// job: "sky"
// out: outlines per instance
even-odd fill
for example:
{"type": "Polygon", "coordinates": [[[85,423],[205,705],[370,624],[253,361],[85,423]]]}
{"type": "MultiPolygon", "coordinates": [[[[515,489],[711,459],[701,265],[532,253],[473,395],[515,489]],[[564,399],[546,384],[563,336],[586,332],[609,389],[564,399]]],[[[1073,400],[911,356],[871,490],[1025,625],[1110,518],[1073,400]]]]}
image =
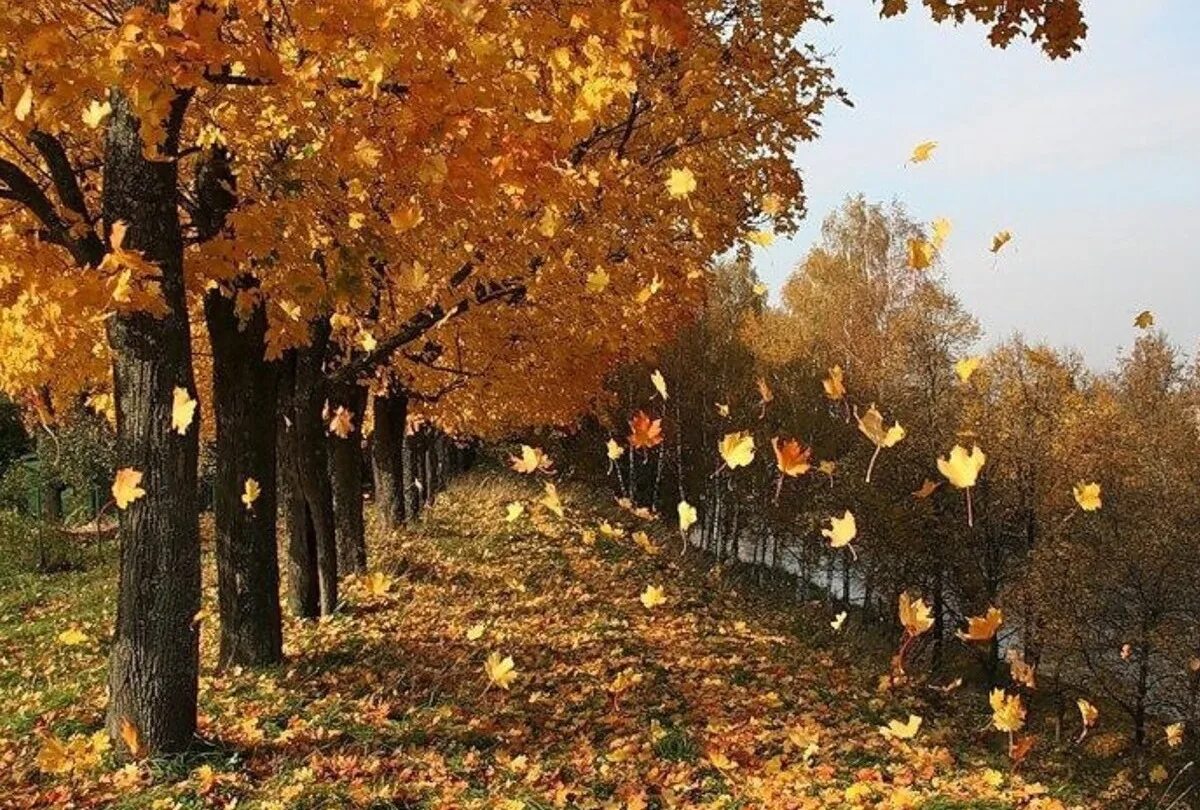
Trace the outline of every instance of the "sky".
{"type": "Polygon", "coordinates": [[[1051,61],[1028,42],[1014,42],[1006,51],[989,47],[983,27],[937,25],[918,7],[902,17],[881,21],[871,0],[826,0],[836,22],[812,27],[808,36],[830,60],[855,107],[830,106],[818,141],[801,146],[794,159],[804,173],[809,215],[796,235],[755,251],[755,269],[776,295],[785,278],[819,237],[820,222],[850,193],[862,192],[873,201],[901,200],[918,222],[947,216],[955,227],[942,255],[948,283],[987,333],[981,348],[1020,330],[1027,338],[1078,349],[1093,369],[1108,370],[1137,337],[1132,319],[1147,308],[1178,347],[1192,354],[1200,341],[1200,3],[1195,0],[1084,0],[1089,29],[1083,52],[1066,61],[1051,61]],[[931,161],[917,166],[904,164],[914,145],[927,139],[940,143],[931,161]],[[1014,238],[996,259],[988,250],[992,234],[1006,228],[1014,238]]]}

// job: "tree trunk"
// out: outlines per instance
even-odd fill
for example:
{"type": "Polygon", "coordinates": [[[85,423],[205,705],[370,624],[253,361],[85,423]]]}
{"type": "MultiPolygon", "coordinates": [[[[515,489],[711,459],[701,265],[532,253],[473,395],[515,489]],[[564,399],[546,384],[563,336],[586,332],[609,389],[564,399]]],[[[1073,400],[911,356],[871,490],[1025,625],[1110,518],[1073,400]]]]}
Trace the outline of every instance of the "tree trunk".
{"type": "Polygon", "coordinates": [[[366,553],[363,511],[363,489],[362,424],[367,398],[366,390],[362,386],[353,383],[334,387],[330,390],[329,403],[331,414],[338,406],[350,411],[353,429],[345,438],[331,432],[328,437],[329,449],[329,472],[332,483],[338,574],[342,576],[366,572],[366,553]]]}
{"type": "Polygon", "coordinates": [[[407,396],[398,390],[387,397],[376,397],[374,404],[374,429],[371,442],[371,455],[376,507],[383,528],[388,531],[399,527],[405,519],[406,505],[403,469],[403,446],[408,403],[407,396]]]}
{"type": "MultiPolygon", "coordinates": [[[[127,225],[124,248],[141,251],[160,271],[159,285],[166,312],[159,317],[140,312],[119,312],[108,319],[107,330],[112,355],[117,421],[117,467],[138,470],[145,494],[118,512],[121,542],[116,621],[110,656],[107,730],[120,750],[128,750],[129,728],[136,734],[138,754],[180,753],[191,745],[196,731],[199,632],[195,617],[200,607],[200,553],[197,498],[198,414],[182,436],[172,429],[173,392],[180,387],[195,399],[190,333],[183,275],[183,244],[178,213],[178,175],[175,160],[147,160],[139,124],[122,92],[114,92],[108,125],[103,176],[103,219],[109,231],[119,222],[127,225]]],[[[173,119],[181,118],[187,103],[176,98],[172,111],[173,119]]],[[[177,145],[172,137],[164,146],[170,153],[177,145]]]]}
{"type": "Polygon", "coordinates": [[[257,306],[246,322],[240,322],[233,299],[214,289],[205,296],[205,310],[213,355],[213,395],[216,424],[216,474],[214,496],[218,589],[221,629],[219,660],[222,665],[260,666],[282,661],[282,639],[276,523],[276,455],[274,421],[276,414],[277,364],[265,361],[267,320],[264,308],[257,306]],[[258,484],[258,497],[249,505],[242,500],[251,479],[258,484]]]}
{"type": "Polygon", "coordinates": [[[323,362],[330,331],[328,319],[321,319],[313,324],[310,345],[296,350],[294,441],[293,450],[300,489],[304,496],[309,519],[314,530],[321,615],[328,615],[335,611],[338,599],[337,549],[326,440],[326,427],[323,414],[327,393],[323,362]]]}
{"type": "Polygon", "coordinates": [[[401,448],[401,461],[402,489],[405,506],[405,519],[410,522],[416,519],[421,511],[422,501],[421,494],[417,484],[420,475],[419,462],[419,453],[417,449],[418,437],[416,433],[411,434],[406,431],[402,439],[401,448]]]}
{"type": "Polygon", "coordinates": [[[287,543],[288,598],[290,612],[301,618],[317,618],[320,614],[320,597],[316,557],[316,535],[300,482],[295,447],[295,351],[289,351],[282,363],[279,385],[277,432],[279,500],[286,519],[287,543]]]}

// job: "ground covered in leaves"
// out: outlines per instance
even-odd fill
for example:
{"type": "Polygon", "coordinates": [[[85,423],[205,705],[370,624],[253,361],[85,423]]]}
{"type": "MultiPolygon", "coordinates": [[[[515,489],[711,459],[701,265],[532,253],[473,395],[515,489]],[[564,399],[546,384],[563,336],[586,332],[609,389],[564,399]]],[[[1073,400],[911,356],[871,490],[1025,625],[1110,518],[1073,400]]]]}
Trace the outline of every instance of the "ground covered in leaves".
{"type": "Polygon", "coordinates": [[[12,582],[0,596],[0,806],[159,808],[579,808],[801,808],[852,807],[984,810],[1117,806],[1084,797],[1065,776],[1012,772],[999,734],[987,731],[987,703],[976,694],[977,713],[953,722],[928,703],[930,690],[877,691],[877,679],[887,662],[861,655],[827,624],[740,589],[730,572],[710,569],[696,554],[680,558],[678,535],[577,490],[561,492],[561,505],[510,473],[477,473],[456,484],[411,532],[373,539],[373,575],[349,584],[343,612],[321,623],[288,623],[286,665],[266,672],[213,671],[215,593],[206,587],[201,718],[205,747],[185,757],[120,766],[102,736],[105,654],[113,603],[111,566],[12,582]],[[908,742],[880,734],[879,726],[912,713],[925,717],[918,735],[908,742]]]}

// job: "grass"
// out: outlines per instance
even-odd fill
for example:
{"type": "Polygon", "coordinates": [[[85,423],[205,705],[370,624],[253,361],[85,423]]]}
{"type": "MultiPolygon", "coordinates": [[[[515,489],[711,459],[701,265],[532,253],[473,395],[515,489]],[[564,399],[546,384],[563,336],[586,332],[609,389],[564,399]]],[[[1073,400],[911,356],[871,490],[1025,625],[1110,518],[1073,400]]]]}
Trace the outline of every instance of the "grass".
{"type": "Polygon", "coordinates": [[[67,773],[42,773],[36,757],[51,738],[81,746],[103,723],[105,650],[113,606],[113,564],[51,576],[21,576],[0,587],[0,763],[0,794],[32,807],[199,808],[500,808],[504,810],[662,808],[791,808],[856,807],[982,810],[1120,806],[1088,800],[1081,787],[1058,782],[1044,787],[997,766],[1001,737],[980,732],[979,714],[958,723],[929,713],[918,691],[879,693],[874,686],[885,664],[826,634],[808,639],[794,630],[828,623],[817,616],[801,623],[777,600],[756,595],[695,556],[678,558],[678,537],[666,527],[648,523],[581,489],[562,487],[565,518],[538,504],[541,484],[506,473],[475,473],[461,480],[412,528],[392,536],[372,531],[372,568],[389,577],[385,589],[350,581],[341,613],[320,622],[287,622],[285,665],[262,671],[214,671],[215,609],[211,570],[207,570],[202,640],[201,731],[208,745],[192,755],[121,767],[104,751],[67,773]],[[876,723],[927,711],[921,734],[912,743],[884,739],[876,723]],[[508,690],[489,683],[483,664],[491,652],[513,657],[518,675],[508,690]],[[638,597],[651,584],[664,586],[667,603],[647,610],[638,597]],[[79,627],[88,640],[69,647],[57,641],[67,627],[79,627]],[[526,513],[513,523],[504,519],[506,503],[524,501],[526,513]],[[646,529],[656,550],[633,535],[646,529]]]}

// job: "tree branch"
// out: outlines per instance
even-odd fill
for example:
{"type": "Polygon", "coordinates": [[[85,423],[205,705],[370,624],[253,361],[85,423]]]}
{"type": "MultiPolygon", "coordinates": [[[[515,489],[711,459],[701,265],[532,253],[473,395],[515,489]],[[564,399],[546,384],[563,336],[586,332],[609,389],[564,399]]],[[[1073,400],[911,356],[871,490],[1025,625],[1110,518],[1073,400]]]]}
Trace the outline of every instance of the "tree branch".
{"type": "Polygon", "coordinates": [[[0,181],[8,188],[0,190],[0,196],[21,204],[35,216],[44,226],[47,240],[66,249],[80,265],[93,265],[103,256],[95,254],[71,236],[69,226],[59,214],[55,206],[39,185],[17,165],[0,157],[0,181]]]}

